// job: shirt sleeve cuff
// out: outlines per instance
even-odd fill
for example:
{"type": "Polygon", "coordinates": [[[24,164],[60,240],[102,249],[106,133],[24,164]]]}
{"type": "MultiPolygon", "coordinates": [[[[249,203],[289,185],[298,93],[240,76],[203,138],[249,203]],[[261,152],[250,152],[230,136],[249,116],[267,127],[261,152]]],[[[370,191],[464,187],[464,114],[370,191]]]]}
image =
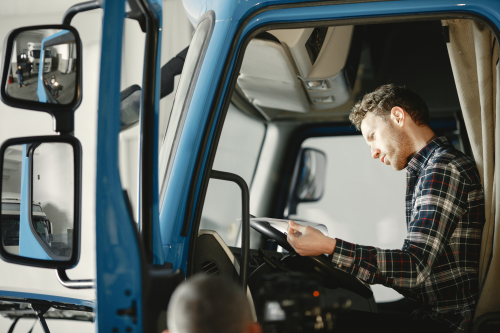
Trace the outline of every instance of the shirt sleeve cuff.
{"type": "Polygon", "coordinates": [[[345,267],[349,267],[353,264],[355,257],[356,252],[354,244],[344,241],[340,239],[336,239],[336,245],[334,251],[332,255],[331,260],[334,266],[341,269],[345,267]]]}

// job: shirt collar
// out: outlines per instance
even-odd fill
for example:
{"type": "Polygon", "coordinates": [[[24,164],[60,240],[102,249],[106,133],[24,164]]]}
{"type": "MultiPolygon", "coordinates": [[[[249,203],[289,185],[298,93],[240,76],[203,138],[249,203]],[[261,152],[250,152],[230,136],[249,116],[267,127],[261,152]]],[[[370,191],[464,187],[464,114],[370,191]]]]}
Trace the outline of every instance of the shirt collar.
{"type": "Polygon", "coordinates": [[[449,144],[448,140],[444,135],[435,139],[422,148],[408,163],[407,167],[407,171],[410,171],[419,174],[422,169],[424,168],[436,149],[449,144]]]}

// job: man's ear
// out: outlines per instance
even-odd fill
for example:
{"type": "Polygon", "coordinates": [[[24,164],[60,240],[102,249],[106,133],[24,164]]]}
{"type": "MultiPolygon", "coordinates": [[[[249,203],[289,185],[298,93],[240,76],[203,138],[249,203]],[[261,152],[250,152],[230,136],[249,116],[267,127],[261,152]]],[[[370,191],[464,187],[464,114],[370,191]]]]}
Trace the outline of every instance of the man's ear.
{"type": "Polygon", "coordinates": [[[406,112],[400,107],[396,106],[392,108],[391,111],[390,117],[396,126],[403,127],[405,123],[406,119],[406,112]]]}

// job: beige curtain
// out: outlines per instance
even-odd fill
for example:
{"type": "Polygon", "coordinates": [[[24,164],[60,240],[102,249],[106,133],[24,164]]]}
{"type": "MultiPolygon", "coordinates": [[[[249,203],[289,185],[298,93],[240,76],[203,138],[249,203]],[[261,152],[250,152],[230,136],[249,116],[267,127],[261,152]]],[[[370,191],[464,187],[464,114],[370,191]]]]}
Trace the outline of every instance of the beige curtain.
{"type": "Polygon", "coordinates": [[[457,90],[472,150],[482,181],[485,197],[485,204],[486,222],[483,230],[480,259],[480,296],[475,318],[488,312],[500,311],[500,197],[498,192],[500,188],[500,163],[495,163],[495,159],[500,160],[500,134],[499,118],[500,107],[498,59],[498,45],[491,30],[483,24],[470,20],[459,19],[442,21],[444,26],[449,26],[450,41],[447,45],[457,90]]]}

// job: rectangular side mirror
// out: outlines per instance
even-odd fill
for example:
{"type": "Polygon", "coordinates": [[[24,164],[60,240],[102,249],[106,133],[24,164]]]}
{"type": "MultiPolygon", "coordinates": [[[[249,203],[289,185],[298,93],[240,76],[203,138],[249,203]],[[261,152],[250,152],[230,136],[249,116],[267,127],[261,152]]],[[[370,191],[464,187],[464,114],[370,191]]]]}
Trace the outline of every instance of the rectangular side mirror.
{"type": "Polygon", "coordinates": [[[320,200],[323,194],[326,175],[326,155],[321,151],[310,148],[302,148],[299,152],[297,161],[295,165],[286,212],[286,216],[292,215],[296,214],[297,205],[301,202],[312,202],[320,200]]]}
{"type": "Polygon", "coordinates": [[[81,145],[77,138],[67,136],[43,136],[9,139],[0,147],[0,172],[2,176],[0,180],[1,196],[0,255],[4,261],[18,264],[48,268],[72,268],[78,263],[80,248],[81,160],[81,145]]]}
{"type": "Polygon", "coordinates": [[[74,112],[81,102],[81,75],[82,71],[81,64],[81,41],[75,28],[63,25],[47,25],[45,26],[35,26],[16,29],[9,34],[5,42],[1,87],[0,88],[2,101],[9,106],[21,108],[48,112],[55,116],[60,112],[74,112]]]}

